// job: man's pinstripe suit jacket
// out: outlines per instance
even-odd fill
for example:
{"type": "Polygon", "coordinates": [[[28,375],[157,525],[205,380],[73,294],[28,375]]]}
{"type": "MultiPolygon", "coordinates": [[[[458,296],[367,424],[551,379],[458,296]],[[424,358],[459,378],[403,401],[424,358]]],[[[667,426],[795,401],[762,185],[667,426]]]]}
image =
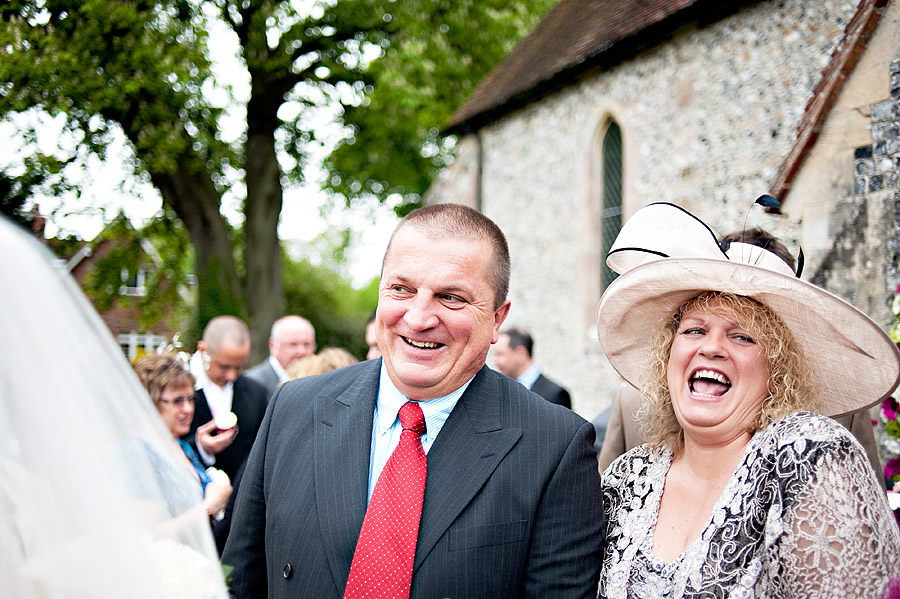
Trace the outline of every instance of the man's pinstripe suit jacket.
{"type": "MultiPolygon", "coordinates": [[[[604,523],[593,426],[571,411],[551,403],[485,366],[472,380],[429,451],[427,481],[415,560],[411,598],[503,599],[509,597],[595,597],[599,575],[604,523]]],[[[366,507],[371,433],[381,360],[373,360],[315,377],[285,383],[272,398],[240,486],[231,532],[222,561],[235,567],[231,589],[237,599],[314,597],[318,599],[342,597],[366,507]]]]}

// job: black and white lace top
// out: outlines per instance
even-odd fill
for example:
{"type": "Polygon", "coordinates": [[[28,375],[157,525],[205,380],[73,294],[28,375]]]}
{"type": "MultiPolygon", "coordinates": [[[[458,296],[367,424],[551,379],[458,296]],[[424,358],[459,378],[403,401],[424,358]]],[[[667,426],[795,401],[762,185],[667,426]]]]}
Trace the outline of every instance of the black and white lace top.
{"type": "Polygon", "coordinates": [[[786,417],[752,436],[738,469],[727,484],[699,538],[669,564],[652,554],[655,524],[672,453],[666,446],[653,452],[643,445],[618,458],[603,474],[604,506],[607,518],[607,542],[600,585],[600,597],[619,598],[819,598],[846,597],[879,599],[891,578],[900,576],[900,532],[861,446],[843,427],[827,417],[801,412],[786,417]]]}

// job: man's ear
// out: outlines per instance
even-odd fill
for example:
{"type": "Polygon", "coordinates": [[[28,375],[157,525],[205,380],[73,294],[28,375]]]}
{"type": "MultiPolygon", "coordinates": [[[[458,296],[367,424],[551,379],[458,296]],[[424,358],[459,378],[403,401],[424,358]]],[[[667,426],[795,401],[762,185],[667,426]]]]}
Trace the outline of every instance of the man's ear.
{"type": "Polygon", "coordinates": [[[510,312],[511,303],[508,299],[495,311],[494,318],[494,323],[491,343],[494,344],[498,341],[500,328],[510,312]]]}

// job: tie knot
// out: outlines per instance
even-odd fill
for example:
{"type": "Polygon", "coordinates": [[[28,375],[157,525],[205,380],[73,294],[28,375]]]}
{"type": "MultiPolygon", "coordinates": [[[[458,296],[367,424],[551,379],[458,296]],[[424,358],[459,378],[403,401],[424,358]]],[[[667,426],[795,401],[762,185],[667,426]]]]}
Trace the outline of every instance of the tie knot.
{"type": "Polygon", "coordinates": [[[403,430],[410,430],[414,432],[419,436],[423,435],[426,431],[424,416],[421,408],[417,402],[409,401],[401,407],[398,414],[401,424],[403,430]]]}

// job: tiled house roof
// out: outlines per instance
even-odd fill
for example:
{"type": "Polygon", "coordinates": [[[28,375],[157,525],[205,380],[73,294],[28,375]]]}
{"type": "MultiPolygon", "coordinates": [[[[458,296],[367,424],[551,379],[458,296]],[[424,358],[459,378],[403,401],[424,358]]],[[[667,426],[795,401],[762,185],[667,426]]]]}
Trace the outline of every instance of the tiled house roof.
{"type": "Polygon", "coordinates": [[[560,0],[537,26],[513,51],[506,60],[489,73],[466,102],[451,118],[446,131],[456,133],[478,130],[485,124],[529,103],[561,86],[574,81],[585,71],[615,64],[663,40],[686,23],[711,23],[753,2],[742,0],[560,0]]]}
{"type": "MultiPolygon", "coordinates": [[[[828,64],[814,90],[811,98],[805,108],[803,116],[798,126],[793,147],[782,164],[770,189],[771,194],[781,201],[784,200],[821,131],[830,110],[836,103],[849,75],[858,63],[867,44],[877,27],[888,0],[862,0],[854,16],[846,27],[843,38],[833,51],[828,64]]],[[[900,86],[896,86],[897,92],[891,91],[895,99],[900,99],[900,86]]],[[[777,208],[769,212],[780,212],[777,208]]]]}

